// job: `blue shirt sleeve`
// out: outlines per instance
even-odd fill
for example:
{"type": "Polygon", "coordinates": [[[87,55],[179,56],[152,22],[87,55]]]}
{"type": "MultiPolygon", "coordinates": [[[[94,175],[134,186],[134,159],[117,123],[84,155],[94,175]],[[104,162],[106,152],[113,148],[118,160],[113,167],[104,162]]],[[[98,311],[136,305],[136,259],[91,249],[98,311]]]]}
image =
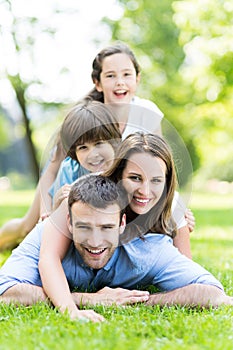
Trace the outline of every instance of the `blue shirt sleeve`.
{"type": "Polygon", "coordinates": [[[58,171],[56,178],[53,184],[49,189],[49,193],[53,199],[55,194],[63,185],[67,184],[71,184],[78,178],[79,170],[80,166],[78,162],[74,160],[69,157],[68,157],[64,160],[63,160],[58,171]]]}
{"type": "Polygon", "coordinates": [[[177,248],[173,246],[172,239],[166,235],[156,234],[147,234],[144,240],[136,239],[123,247],[128,257],[128,261],[118,261],[121,266],[121,274],[125,277],[121,278],[127,283],[125,287],[131,287],[130,288],[138,286],[154,285],[161,291],[168,291],[183,287],[187,285],[196,283],[201,284],[213,285],[223,290],[223,286],[221,284],[211,273],[195,262],[180,253],[177,248]],[[128,270],[129,260],[131,265],[131,271],[128,270]]]}

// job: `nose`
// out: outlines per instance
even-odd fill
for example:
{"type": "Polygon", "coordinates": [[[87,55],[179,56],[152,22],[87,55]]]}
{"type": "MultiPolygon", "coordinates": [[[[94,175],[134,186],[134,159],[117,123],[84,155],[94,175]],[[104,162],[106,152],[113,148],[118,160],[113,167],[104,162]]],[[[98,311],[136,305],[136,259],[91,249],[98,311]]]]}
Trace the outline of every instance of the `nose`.
{"type": "Polygon", "coordinates": [[[116,85],[120,86],[118,85],[124,85],[125,81],[124,83],[124,80],[122,76],[117,76],[116,83],[116,85]]]}
{"type": "Polygon", "coordinates": [[[99,155],[99,151],[97,147],[92,147],[89,152],[88,157],[89,158],[97,158],[99,155]]]}
{"type": "Polygon", "coordinates": [[[91,233],[88,238],[88,243],[90,247],[95,248],[101,247],[103,244],[103,238],[100,230],[96,228],[91,232],[91,233]]]}
{"type": "Polygon", "coordinates": [[[145,197],[149,197],[150,193],[150,188],[149,181],[144,181],[140,183],[137,189],[137,190],[139,194],[145,196],[145,197]]]}

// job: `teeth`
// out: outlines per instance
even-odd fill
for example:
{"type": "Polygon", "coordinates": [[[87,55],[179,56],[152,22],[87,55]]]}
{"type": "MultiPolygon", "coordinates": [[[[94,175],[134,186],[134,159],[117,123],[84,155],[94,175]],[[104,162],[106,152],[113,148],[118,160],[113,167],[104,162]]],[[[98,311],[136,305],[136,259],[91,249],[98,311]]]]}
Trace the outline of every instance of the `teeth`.
{"type": "Polygon", "coordinates": [[[97,166],[97,165],[101,164],[102,160],[95,162],[89,162],[89,164],[93,166],[97,166]]]}
{"type": "Polygon", "coordinates": [[[149,201],[149,199],[143,199],[135,198],[136,201],[140,203],[148,203],[149,201]]]}
{"type": "Polygon", "coordinates": [[[119,90],[114,92],[117,94],[123,94],[127,91],[123,90],[119,90]]]}
{"type": "Polygon", "coordinates": [[[105,249],[106,248],[94,250],[90,249],[87,248],[88,251],[93,254],[98,254],[102,253],[105,249]]]}

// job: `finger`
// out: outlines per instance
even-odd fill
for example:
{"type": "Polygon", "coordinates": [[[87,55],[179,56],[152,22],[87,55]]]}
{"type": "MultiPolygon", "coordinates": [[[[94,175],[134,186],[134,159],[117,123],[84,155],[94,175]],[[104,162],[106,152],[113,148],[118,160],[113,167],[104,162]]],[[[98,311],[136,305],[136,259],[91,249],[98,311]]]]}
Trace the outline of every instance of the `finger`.
{"type": "Polygon", "coordinates": [[[135,294],[133,295],[144,296],[142,295],[148,296],[150,293],[147,291],[136,290],[132,290],[131,293],[135,294]]]}
{"type": "Polygon", "coordinates": [[[100,322],[106,321],[105,320],[105,318],[101,315],[97,313],[92,310],[86,310],[88,311],[84,310],[86,311],[81,311],[80,315],[79,315],[78,319],[84,322],[88,322],[89,320],[95,323],[100,322]]]}
{"type": "Polygon", "coordinates": [[[131,304],[147,302],[149,300],[149,296],[138,297],[132,296],[134,297],[130,297],[122,299],[117,302],[118,305],[127,305],[131,304]]]}

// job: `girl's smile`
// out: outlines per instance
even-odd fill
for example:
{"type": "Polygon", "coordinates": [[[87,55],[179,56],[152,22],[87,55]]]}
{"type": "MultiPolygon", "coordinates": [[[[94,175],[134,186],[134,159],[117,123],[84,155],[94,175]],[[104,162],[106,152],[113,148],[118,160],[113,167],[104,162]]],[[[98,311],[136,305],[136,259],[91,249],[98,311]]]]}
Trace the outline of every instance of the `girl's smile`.
{"type": "Polygon", "coordinates": [[[117,53],[112,55],[111,55],[104,58],[102,67],[102,71],[100,75],[100,82],[96,81],[96,88],[99,92],[103,92],[104,96],[104,103],[116,103],[120,101],[122,103],[129,104],[134,96],[136,91],[140,76],[136,74],[135,68],[130,58],[127,54],[123,53],[117,53]]]}

